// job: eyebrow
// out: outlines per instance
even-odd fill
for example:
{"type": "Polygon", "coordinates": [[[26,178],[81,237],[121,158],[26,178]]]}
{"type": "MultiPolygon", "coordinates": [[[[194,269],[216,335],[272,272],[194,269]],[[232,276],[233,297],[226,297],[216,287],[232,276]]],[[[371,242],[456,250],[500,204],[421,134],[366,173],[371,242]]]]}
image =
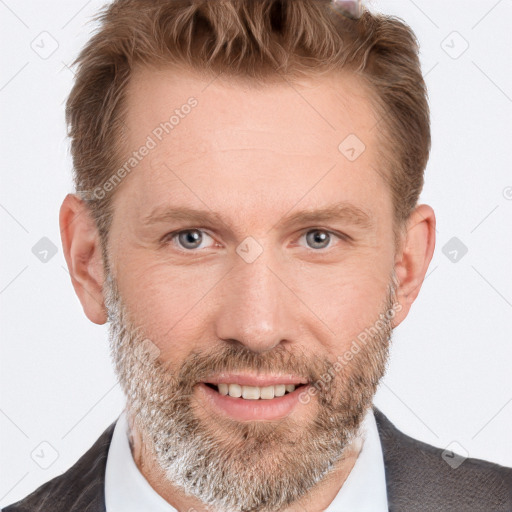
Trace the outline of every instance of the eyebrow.
{"type": "MultiPolygon", "coordinates": [[[[361,208],[346,202],[341,202],[318,209],[307,209],[287,215],[282,218],[272,226],[281,225],[291,227],[299,224],[310,223],[317,223],[336,220],[348,223],[368,230],[374,227],[375,223],[371,214],[367,211],[361,208]]],[[[168,208],[156,208],[149,214],[142,219],[143,225],[147,227],[161,223],[173,221],[188,221],[200,224],[218,224],[227,227],[227,224],[219,214],[213,211],[207,210],[199,210],[188,207],[173,207],[168,208]]]]}

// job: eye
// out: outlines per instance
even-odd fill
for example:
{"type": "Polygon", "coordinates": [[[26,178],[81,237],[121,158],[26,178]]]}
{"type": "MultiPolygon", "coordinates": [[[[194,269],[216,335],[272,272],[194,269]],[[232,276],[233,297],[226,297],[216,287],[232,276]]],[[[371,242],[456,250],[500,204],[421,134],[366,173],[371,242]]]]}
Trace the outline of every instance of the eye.
{"type": "MultiPolygon", "coordinates": [[[[168,233],[162,240],[163,243],[171,243],[186,251],[193,251],[199,249],[203,249],[208,246],[201,245],[209,239],[214,239],[204,231],[200,229],[194,228],[168,233]]],[[[347,235],[319,228],[314,228],[307,231],[301,235],[301,238],[305,236],[307,244],[313,249],[320,250],[328,248],[331,244],[333,236],[339,240],[343,240],[347,241],[350,239],[347,235]]]]}
{"type": "Polygon", "coordinates": [[[164,242],[168,242],[177,243],[183,249],[189,251],[204,248],[200,246],[205,239],[205,238],[209,238],[213,240],[210,236],[203,231],[199,229],[189,229],[171,233],[170,233],[164,237],[164,242]]]}
{"type": "Polygon", "coordinates": [[[306,241],[311,248],[319,250],[329,247],[331,241],[333,236],[339,239],[344,240],[348,240],[348,236],[323,229],[316,228],[309,230],[302,235],[306,237],[306,241]]]}

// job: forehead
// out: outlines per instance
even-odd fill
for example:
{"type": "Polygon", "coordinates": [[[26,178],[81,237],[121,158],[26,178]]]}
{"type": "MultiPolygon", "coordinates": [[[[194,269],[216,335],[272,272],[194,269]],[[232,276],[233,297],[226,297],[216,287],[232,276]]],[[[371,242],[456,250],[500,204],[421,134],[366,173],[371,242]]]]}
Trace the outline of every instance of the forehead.
{"type": "Polygon", "coordinates": [[[304,141],[311,140],[304,150],[318,147],[318,143],[336,147],[342,136],[354,133],[367,139],[378,118],[370,102],[370,92],[362,79],[350,74],[331,74],[325,76],[298,80],[285,77],[275,78],[268,84],[251,85],[249,81],[221,75],[212,78],[203,76],[194,71],[174,68],[154,69],[139,67],[134,70],[126,91],[127,109],[127,124],[132,138],[148,133],[175,114],[180,116],[179,129],[173,130],[173,137],[182,148],[184,143],[189,143],[187,147],[196,145],[199,141],[213,145],[234,139],[241,143],[253,144],[260,141],[276,146],[285,141],[288,148],[302,147],[304,141]],[[193,99],[198,102],[189,114],[178,111],[190,110],[185,105],[193,99]],[[250,138],[246,140],[247,130],[250,130],[250,138]],[[283,134],[276,141],[275,134],[283,134]]]}
{"type": "Polygon", "coordinates": [[[255,207],[280,202],[284,208],[288,197],[291,205],[310,188],[306,201],[317,202],[322,199],[345,199],[355,192],[370,197],[375,194],[375,188],[384,186],[378,164],[378,151],[374,128],[378,120],[365,84],[357,76],[336,74],[313,79],[291,80],[285,77],[265,86],[252,87],[250,83],[228,77],[206,78],[192,71],[169,68],[154,70],[139,67],[135,70],[126,92],[127,155],[145,145],[150,148],[125,181],[122,195],[136,197],[142,213],[158,204],[175,203],[186,193],[185,203],[204,201],[213,209],[225,195],[244,198],[243,205],[249,208],[252,197],[255,207]]]}

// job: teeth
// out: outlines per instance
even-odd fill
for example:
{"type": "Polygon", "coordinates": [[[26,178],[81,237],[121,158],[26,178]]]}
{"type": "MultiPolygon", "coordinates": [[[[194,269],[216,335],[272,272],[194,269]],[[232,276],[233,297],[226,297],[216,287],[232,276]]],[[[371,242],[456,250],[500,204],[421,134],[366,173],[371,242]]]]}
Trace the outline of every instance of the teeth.
{"type": "Polygon", "coordinates": [[[294,391],[296,387],[295,385],[282,385],[282,384],[271,386],[262,387],[250,386],[241,386],[237,384],[232,384],[220,383],[217,384],[218,390],[221,395],[228,395],[232,397],[241,397],[248,400],[267,399],[284,396],[288,392],[294,391]]]}
{"type": "Polygon", "coordinates": [[[241,397],[242,395],[242,388],[240,385],[236,384],[230,384],[228,385],[229,391],[229,395],[233,397],[241,397]]]}
{"type": "Polygon", "coordinates": [[[223,395],[228,395],[229,385],[224,383],[219,383],[218,386],[219,393],[223,395]]]}
{"type": "Polygon", "coordinates": [[[274,398],[274,386],[266,386],[268,387],[263,387],[259,389],[259,392],[260,398],[265,399],[270,399],[274,398]]]}
{"type": "Polygon", "coordinates": [[[274,387],[274,395],[275,397],[279,397],[284,395],[286,391],[286,386],[284,385],[277,385],[275,386],[274,387]]]}
{"type": "Polygon", "coordinates": [[[259,399],[260,397],[260,388],[252,386],[242,386],[242,397],[245,399],[259,399]]]}

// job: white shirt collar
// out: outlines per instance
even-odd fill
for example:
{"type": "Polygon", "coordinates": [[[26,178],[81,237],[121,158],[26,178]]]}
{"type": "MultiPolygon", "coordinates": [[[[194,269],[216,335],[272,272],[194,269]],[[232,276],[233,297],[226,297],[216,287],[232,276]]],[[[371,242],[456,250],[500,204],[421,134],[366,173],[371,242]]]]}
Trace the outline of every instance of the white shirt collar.
{"type": "MultiPolygon", "coordinates": [[[[142,510],[154,512],[178,512],[154,490],[135,464],[129,445],[128,434],[129,428],[124,410],[119,417],[114,429],[113,435],[107,458],[105,481],[105,494],[106,512],[138,512],[142,510]]],[[[381,444],[373,411],[370,407],[363,421],[361,431],[364,437],[364,443],[354,466],[342,487],[325,512],[387,512],[388,510],[384,465],[381,444]]]]}
{"type": "Polygon", "coordinates": [[[380,439],[374,414],[370,406],[362,423],[361,432],[363,440],[363,445],[356,462],[340,490],[325,512],[388,512],[388,508],[384,462],[380,439]]]}

